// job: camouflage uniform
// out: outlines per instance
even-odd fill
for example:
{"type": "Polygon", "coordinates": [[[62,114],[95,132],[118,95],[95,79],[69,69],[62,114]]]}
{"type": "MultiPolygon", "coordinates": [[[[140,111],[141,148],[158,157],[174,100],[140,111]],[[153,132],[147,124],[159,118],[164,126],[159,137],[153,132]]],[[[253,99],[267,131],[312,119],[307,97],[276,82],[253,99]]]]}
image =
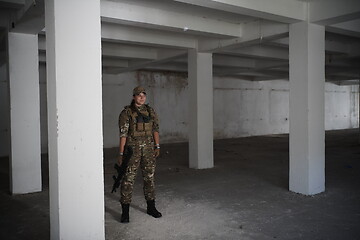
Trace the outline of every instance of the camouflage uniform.
{"type": "Polygon", "coordinates": [[[133,154],[128,164],[126,172],[122,180],[121,187],[121,197],[120,202],[123,204],[130,204],[132,196],[133,187],[139,165],[141,168],[144,184],[143,189],[145,198],[147,201],[155,199],[154,176],[156,161],[154,155],[154,145],[153,132],[159,132],[159,125],[158,118],[153,108],[147,105],[142,105],[138,109],[142,115],[151,117],[149,123],[138,123],[136,119],[138,115],[137,111],[130,106],[126,106],[119,116],[119,123],[120,137],[127,137],[126,145],[131,147],[133,150],[133,154]]]}

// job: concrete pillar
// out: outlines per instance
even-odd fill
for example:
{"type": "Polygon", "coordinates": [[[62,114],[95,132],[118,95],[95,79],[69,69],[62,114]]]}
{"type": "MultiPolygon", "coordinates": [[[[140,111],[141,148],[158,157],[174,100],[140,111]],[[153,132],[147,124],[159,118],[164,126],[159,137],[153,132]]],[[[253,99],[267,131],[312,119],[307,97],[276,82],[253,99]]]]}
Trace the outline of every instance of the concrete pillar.
{"type": "Polygon", "coordinates": [[[10,99],[10,125],[11,139],[10,143],[11,147],[10,154],[10,190],[13,194],[17,194],[35,192],[42,190],[41,175],[41,154],[40,131],[40,108],[39,85],[38,52],[38,39],[37,35],[17,33],[8,32],[9,79],[10,99]]]}
{"type": "Polygon", "coordinates": [[[51,239],[84,239],[88,240],[93,239],[100,240],[105,238],[104,229],[104,191],[103,166],[102,115],[101,53],[100,8],[100,0],[47,0],[45,6],[47,72],[48,120],[49,150],[50,218],[50,227],[51,239]]]}
{"type": "Polygon", "coordinates": [[[214,166],[213,153],[213,87],[212,64],[212,53],[199,53],[194,49],[188,51],[188,70],[189,104],[189,167],[198,169],[211,168],[214,166]]]}
{"type": "Polygon", "coordinates": [[[290,25],[290,41],[289,45],[290,69],[290,154],[289,190],[307,195],[312,195],[325,191],[325,144],[324,109],[325,75],[325,27],[304,22],[301,22],[290,25]]]}

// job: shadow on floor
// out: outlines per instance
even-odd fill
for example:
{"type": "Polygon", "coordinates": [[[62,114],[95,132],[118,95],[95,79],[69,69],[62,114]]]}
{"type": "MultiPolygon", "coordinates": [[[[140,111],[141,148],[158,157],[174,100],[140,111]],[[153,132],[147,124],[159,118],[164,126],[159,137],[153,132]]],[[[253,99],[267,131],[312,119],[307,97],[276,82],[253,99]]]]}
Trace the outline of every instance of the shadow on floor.
{"type": "MultiPolygon", "coordinates": [[[[106,239],[360,239],[360,229],[357,225],[360,221],[360,191],[358,184],[360,177],[360,162],[359,129],[332,131],[326,133],[326,192],[313,196],[302,196],[288,191],[289,163],[288,135],[275,135],[219,140],[214,140],[214,153],[215,167],[211,169],[197,170],[188,168],[188,143],[163,144],[161,156],[158,160],[156,178],[157,206],[164,216],[159,219],[154,219],[146,214],[146,205],[142,192],[141,173],[137,178],[130,213],[130,224],[120,224],[121,210],[119,202],[119,192],[111,194],[113,167],[117,149],[104,149],[105,217],[106,239]]],[[[38,193],[11,196],[9,192],[9,158],[0,158],[0,198],[1,204],[0,227],[0,239],[49,239],[48,163],[47,156],[42,155],[43,191],[38,193]]]]}

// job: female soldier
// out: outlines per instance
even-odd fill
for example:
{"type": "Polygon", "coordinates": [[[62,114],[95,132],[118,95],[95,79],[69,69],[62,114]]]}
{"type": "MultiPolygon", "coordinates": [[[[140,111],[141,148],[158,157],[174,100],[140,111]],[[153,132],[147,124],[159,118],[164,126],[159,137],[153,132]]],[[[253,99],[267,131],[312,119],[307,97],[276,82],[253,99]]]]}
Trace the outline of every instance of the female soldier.
{"type": "Polygon", "coordinates": [[[147,202],[147,213],[155,218],[159,218],[163,215],[159,212],[158,212],[155,206],[154,175],[156,163],[156,158],[160,155],[159,134],[159,124],[157,116],[153,108],[146,104],[146,91],[143,87],[139,86],[133,89],[133,99],[131,105],[125,107],[119,117],[120,142],[119,147],[119,164],[121,165],[124,157],[127,153],[127,149],[131,147],[132,153],[128,163],[127,168],[121,183],[121,197],[120,201],[122,206],[121,222],[125,223],[129,222],[129,207],[131,200],[133,190],[133,186],[138,168],[141,167],[143,178],[143,185],[144,195],[147,202]]]}

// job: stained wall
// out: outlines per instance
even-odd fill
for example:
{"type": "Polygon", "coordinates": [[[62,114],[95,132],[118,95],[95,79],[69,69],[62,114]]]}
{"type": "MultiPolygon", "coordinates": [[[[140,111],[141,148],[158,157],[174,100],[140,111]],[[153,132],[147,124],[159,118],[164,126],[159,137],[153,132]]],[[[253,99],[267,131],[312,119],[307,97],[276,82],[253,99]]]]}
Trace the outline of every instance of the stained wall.
{"type": "MultiPolygon", "coordinates": [[[[214,114],[214,138],[218,139],[270,134],[289,133],[289,82],[281,80],[256,82],[247,81],[231,78],[221,77],[214,77],[214,90],[213,94],[214,114]]],[[[124,106],[129,104],[132,98],[132,89],[137,85],[143,85],[147,88],[148,96],[148,103],[154,107],[159,115],[161,140],[162,143],[179,142],[187,142],[188,130],[188,120],[191,113],[188,112],[188,94],[187,73],[138,71],[129,73],[117,74],[103,74],[103,120],[104,148],[118,147],[118,116],[124,106]]],[[[359,101],[358,86],[340,86],[330,83],[325,83],[325,130],[358,128],[359,116],[359,101]]],[[[0,80],[1,102],[0,107],[2,117],[0,123],[0,137],[1,141],[0,148],[0,156],[6,156],[8,152],[8,112],[6,70],[4,66],[0,68],[1,82],[0,80]]],[[[46,74],[45,65],[40,64],[40,94],[41,106],[40,110],[41,120],[41,130],[42,152],[47,152],[46,74]]]]}

